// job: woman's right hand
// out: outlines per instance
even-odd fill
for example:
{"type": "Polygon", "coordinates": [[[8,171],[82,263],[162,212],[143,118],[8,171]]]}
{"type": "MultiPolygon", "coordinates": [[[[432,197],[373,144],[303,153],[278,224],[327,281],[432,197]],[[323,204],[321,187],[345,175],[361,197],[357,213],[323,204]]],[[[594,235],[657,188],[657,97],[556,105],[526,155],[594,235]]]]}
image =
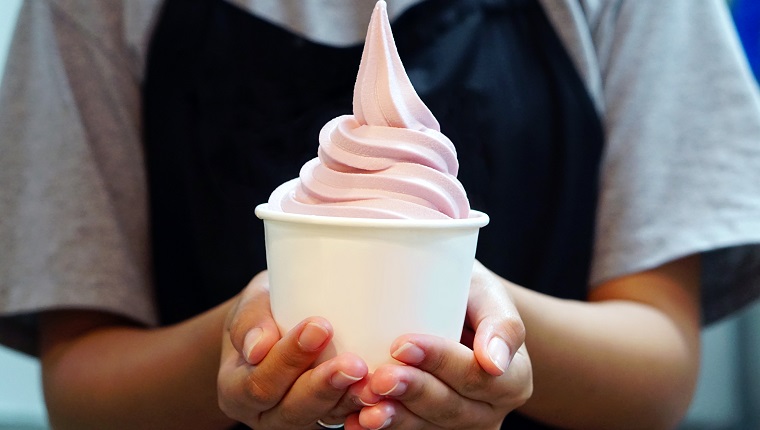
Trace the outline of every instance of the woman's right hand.
{"type": "Polygon", "coordinates": [[[332,338],[333,328],[325,318],[309,317],[281,337],[270,310],[267,272],[260,272],[239,295],[237,303],[230,309],[225,326],[217,387],[220,409],[231,418],[243,423],[254,429],[317,429],[317,419],[330,424],[343,423],[350,414],[358,413],[361,407],[357,402],[361,391],[365,388],[368,369],[363,360],[352,354],[341,354],[312,368],[322,351],[332,338]]]}

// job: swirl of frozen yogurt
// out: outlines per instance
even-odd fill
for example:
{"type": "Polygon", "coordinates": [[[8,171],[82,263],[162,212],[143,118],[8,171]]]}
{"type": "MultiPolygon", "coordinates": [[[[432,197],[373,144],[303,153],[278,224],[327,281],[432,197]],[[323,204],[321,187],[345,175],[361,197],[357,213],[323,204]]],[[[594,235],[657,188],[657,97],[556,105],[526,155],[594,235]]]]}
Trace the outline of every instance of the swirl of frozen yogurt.
{"type": "Polygon", "coordinates": [[[353,115],[342,115],[328,122],[320,131],[318,156],[302,166],[299,177],[280,186],[270,195],[269,208],[289,213],[366,218],[411,218],[415,219],[464,218],[469,217],[469,203],[464,189],[456,177],[458,170],[457,154],[453,143],[441,133],[437,121],[415,92],[400,60],[392,35],[384,1],[379,1],[373,12],[354,90],[353,115]]]}

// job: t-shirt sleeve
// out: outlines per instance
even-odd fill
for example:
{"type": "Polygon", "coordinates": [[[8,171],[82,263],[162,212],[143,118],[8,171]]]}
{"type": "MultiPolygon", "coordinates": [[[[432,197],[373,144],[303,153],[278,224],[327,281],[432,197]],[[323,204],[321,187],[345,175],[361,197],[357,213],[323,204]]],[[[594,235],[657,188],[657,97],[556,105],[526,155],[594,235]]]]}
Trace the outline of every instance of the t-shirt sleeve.
{"type": "Polygon", "coordinates": [[[0,233],[0,343],[31,353],[36,353],[36,316],[40,311],[56,309],[85,309],[113,313],[146,325],[157,324],[150,279],[146,184],[140,140],[139,82],[134,53],[125,42],[121,2],[55,2],[27,1],[21,8],[0,93],[0,233]]]}
{"type": "Polygon", "coordinates": [[[706,323],[719,318],[747,303],[760,293],[760,99],[757,86],[748,67],[724,1],[717,0],[671,0],[664,2],[631,0],[607,3],[599,15],[594,37],[602,79],[606,145],[601,168],[601,187],[591,282],[594,286],[608,279],[654,267],[683,256],[701,252],[703,264],[703,312],[706,323]]]}

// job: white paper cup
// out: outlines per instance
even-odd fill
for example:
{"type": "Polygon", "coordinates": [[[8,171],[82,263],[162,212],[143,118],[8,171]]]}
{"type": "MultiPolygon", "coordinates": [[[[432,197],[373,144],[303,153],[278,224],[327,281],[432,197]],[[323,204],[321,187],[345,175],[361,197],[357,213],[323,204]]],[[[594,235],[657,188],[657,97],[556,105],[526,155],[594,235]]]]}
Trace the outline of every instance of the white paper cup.
{"type": "Polygon", "coordinates": [[[443,220],[409,220],[348,218],[290,214],[270,210],[266,203],[255,208],[256,215],[264,221],[267,259],[269,273],[272,312],[282,334],[309,316],[324,316],[334,327],[334,337],[321,358],[327,359],[343,352],[353,352],[365,360],[371,371],[383,363],[393,362],[389,350],[394,339],[405,333],[423,333],[459,340],[463,325],[479,229],[489,223],[488,215],[473,210],[469,219],[443,220]]]}

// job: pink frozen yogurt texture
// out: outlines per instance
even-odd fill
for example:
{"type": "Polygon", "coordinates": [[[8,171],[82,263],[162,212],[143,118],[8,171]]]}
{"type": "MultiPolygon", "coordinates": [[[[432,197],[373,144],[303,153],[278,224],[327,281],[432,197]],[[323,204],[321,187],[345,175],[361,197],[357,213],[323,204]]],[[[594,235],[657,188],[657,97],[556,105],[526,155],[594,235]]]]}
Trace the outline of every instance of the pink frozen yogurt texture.
{"type": "Polygon", "coordinates": [[[457,179],[458,164],[455,146],[440,130],[438,122],[416,93],[399,58],[388,19],[385,2],[381,0],[376,5],[370,22],[354,91],[353,114],[340,116],[328,122],[320,131],[318,156],[303,165],[299,177],[283,184],[272,193],[269,200],[270,209],[291,213],[341,217],[434,219],[439,218],[468,218],[469,204],[464,188],[457,179]]]}

